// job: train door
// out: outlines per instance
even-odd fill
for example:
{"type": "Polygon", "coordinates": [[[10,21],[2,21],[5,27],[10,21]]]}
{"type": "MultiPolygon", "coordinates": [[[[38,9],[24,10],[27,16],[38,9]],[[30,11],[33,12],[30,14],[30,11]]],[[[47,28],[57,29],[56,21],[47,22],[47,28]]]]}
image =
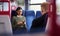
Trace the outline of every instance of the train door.
{"type": "Polygon", "coordinates": [[[0,33],[9,34],[11,33],[12,35],[12,31],[10,19],[10,0],[0,0],[0,33]]]}
{"type": "Polygon", "coordinates": [[[48,15],[49,13],[48,17],[48,21],[47,24],[48,22],[47,26],[48,24],[47,30],[48,28],[47,32],[49,32],[50,36],[60,36],[60,10],[59,3],[60,1],[58,0],[47,0],[48,3],[50,3],[49,6],[49,10],[48,15]]]}

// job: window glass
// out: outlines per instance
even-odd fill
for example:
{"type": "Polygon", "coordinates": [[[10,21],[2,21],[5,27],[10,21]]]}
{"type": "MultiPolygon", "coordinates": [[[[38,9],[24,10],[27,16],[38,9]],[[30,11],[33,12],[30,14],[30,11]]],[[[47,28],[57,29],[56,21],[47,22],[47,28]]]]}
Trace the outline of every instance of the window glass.
{"type": "Polygon", "coordinates": [[[0,2],[0,11],[8,11],[9,10],[9,6],[8,2],[0,2]]]}
{"type": "Polygon", "coordinates": [[[39,3],[46,2],[46,0],[31,0],[30,3],[32,4],[39,3]]]}
{"type": "Polygon", "coordinates": [[[41,12],[41,5],[40,4],[44,2],[46,2],[46,0],[30,0],[30,3],[28,3],[32,5],[29,5],[29,10],[35,10],[33,11],[40,10],[41,12]],[[36,5],[33,5],[34,4],[36,5]],[[38,5],[37,6],[37,4],[38,4],[38,5]]]}
{"type": "Polygon", "coordinates": [[[41,5],[30,5],[29,9],[32,10],[36,10],[34,11],[38,10],[41,10],[41,5]]]}
{"type": "Polygon", "coordinates": [[[18,6],[22,7],[23,11],[25,8],[25,0],[16,0],[18,5],[18,6]]]}
{"type": "Polygon", "coordinates": [[[9,6],[8,2],[4,2],[3,5],[3,11],[8,11],[9,9],[9,8],[8,4],[9,6]]]}
{"type": "Polygon", "coordinates": [[[56,0],[56,9],[57,7],[56,11],[57,15],[60,15],[60,0],[56,0]]]}

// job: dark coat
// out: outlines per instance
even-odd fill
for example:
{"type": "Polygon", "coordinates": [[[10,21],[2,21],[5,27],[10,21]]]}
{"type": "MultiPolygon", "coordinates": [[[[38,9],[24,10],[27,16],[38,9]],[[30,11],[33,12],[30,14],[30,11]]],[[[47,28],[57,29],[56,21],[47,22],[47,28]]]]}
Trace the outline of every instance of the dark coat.
{"type": "Polygon", "coordinates": [[[46,27],[47,19],[48,18],[47,13],[42,16],[33,20],[31,28],[37,28],[46,27]]]}

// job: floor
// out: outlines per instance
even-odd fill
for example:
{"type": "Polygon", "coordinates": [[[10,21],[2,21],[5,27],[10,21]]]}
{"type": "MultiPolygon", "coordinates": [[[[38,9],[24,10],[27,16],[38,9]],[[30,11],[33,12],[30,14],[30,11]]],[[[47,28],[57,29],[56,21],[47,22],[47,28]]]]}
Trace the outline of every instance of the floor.
{"type": "Polygon", "coordinates": [[[33,34],[20,34],[16,35],[16,34],[13,36],[48,36],[44,33],[35,33],[33,34]]]}

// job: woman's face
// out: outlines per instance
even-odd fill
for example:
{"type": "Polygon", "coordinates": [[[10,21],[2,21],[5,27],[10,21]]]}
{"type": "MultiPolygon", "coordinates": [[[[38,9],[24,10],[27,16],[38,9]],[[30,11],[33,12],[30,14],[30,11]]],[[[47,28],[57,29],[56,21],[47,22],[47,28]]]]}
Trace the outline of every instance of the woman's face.
{"type": "Polygon", "coordinates": [[[41,11],[43,12],[47,12],[46,11],[44,7],[41,7],[41,11]]]}
{"type": "Polygon", "coordinates": [[[41,7],[41,11],[42,15],[43,15],[48,12],[48,9],[45,7],[41,7]]]}
{"type": "Polygon", "coordinates": [[[22,10],[18,10],[17,13],[18,15],[22,15],[22,10]]]}

